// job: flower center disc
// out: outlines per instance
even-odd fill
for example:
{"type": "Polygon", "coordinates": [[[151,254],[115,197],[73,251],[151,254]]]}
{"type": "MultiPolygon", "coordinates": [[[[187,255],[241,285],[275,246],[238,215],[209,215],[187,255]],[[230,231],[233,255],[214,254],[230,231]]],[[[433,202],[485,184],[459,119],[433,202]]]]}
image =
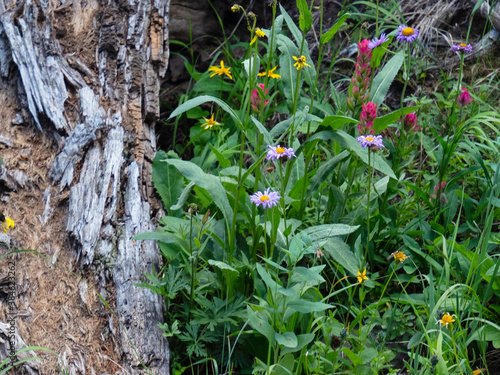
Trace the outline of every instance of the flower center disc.
{"type": "Polygon", "coordinates": [[[270,198],[266,195],[264,195],[260,197],[260,201],[265,202],[263,201],[268,201],[269,199],[270,198]]]}
{"type": "Polygon", "coordinates": [[[461,43],[460,46],[465,48],[466,46],[467,48],[467,45],[463,43],[461,43]]]}
{"type": "Polygon", "coordinates": [[[285,151],[286,150],[282,147],[278,147],[277,149],[276,147],[276,152],[279,154],[283,154],[285,151]]]}
{"type": "Polygon", "coordinates": [[[402,35],[405,36],[410,36],[414,34],[414,30],[412,29],[413,28],[407,27],[402,30],[402,35]]]}
{"type": "Polygon", "coordinates": [[[372,137],[367,137],[366,136],[365,141],[371,142],[374,142],[374,138],[372,137]]]}

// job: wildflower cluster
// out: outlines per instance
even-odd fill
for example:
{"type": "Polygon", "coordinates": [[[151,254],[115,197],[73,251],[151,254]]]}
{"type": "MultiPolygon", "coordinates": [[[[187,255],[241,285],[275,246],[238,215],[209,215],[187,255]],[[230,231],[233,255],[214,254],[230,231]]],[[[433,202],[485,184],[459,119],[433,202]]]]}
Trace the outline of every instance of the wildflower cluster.
{"type": "Polygon", "coordinates": [[[259,83],[257,88],[252,91],[251,99],[251,104],[253,111],[258,112],[259,112],[265,107],[266,107],[270,100],[261,100],[260,92],[262,92],[264,97],[268,94],[269,89],[264,89],[265,85],[261,83],[259,83]]]}
{"type": "Polygon", "coordinates": [[[347,103],[350,110],[354,111],[356,107],[358,107],[367,101],[369,96],[369,87],[371,71],[370,62],[372,56],[370,46],[369,48],[370,40],[364,40],[358,44],[358,54],[357,61],[355,65],[355,75],[351,78],[350,95],[347,101],[347,103]]]}

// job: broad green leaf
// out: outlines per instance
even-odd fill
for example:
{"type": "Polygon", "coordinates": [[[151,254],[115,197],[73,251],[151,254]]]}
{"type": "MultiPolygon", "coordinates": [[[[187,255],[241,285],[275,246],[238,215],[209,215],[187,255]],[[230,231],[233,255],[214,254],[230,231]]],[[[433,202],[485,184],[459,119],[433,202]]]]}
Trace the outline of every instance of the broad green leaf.
{"type": "Polygon", "coordinates": [[[296,85],[297,77],[297,71],[293,65],[293,61],[292,56],[297,56],[299,53],[298,49],[292,41],[285,35],[280,34],[276,36],[277,47],[281,51],[279,63],[281,79],[283,83],[283,93],[287,101],[288,106],[291,108],[293,104],[295,90],[297,89],[296,85]]]}
{"type": "Polygon", "coordinates": [[[166,243],[177,243],[178,241],[174,234],[167,232],[144,232],[146,233],[141,233],[133,237],[134,240],[155,240],[160,241],[166,243]]]}
{"type": "Polygon", "coordinates": [[[407,348],[409,350],[411,350],[414,346],[418,345],[421,341],[423,334],[422,332],[417,332],[417,333],[413,335],[408,343],[407,348]]]}
{"type": "Polygon", "coordinates": [[[294,348],[296,347],[298,343],[296,335],[292,332],[286,332],[282,334],[277,333],[275,334],[275,338],[278,344],[282,345],[285,347],[290,348],[294,348]]]}
{"type": "Polygon", "coordinates": [[[196,84],[192,87],[194,92],[206,93],[210,92],[219,94],[221,91],[226,92],[231,92],[234,88],[233,84],[229,82],[224,80],[211,78],[207,76],[194,83],[196,84]]]}
{"type": "Polygon", "coordinates": [[[206,95],[202,95],[187,101],[178,107],[173,111],[169,117],[169,119],[177,116],[187,111],[192,108],[197,107],[207,102],[214,102],[217,104],[234,119],[239,126],[242,127],[242,122],[236,114],[231,108],[230,106],[220,99],[212,96],[206,95]]]}
{"type": "Polygon", "coordinates": [[[308,7],[306,0],[296,0],[297,7],[299,10],[299,26],[301,30],[306,34],[309,30],[312,24],[312,15],[308,7]]]}
{"type": "MultiPolygon", "coordinates": [[[[353,137],[341,130],[336,130],[333,135],[336,140],[343,146],[351,150],[361,158],[365,164],[368,164],[368,149],[363,149],[362,147],[353,137]]],[[[373,152],[371,156],[371,165],[377,170],[394,179],[397,179],[394,173],[391,168],[384,159],[380,157],[379,153],[373,152]]]]}
{"type": "Polygon", "coordinates": [[[228,168],[231,166],[231,162],[216,148],[209,144],[211,150],[214,154],[216,156],[217,160],[222,168],[228,168]]]}
{"type": "Polygon", "coordinates": [[[250,116],[251,119],[256,126],[259,132],[263,135],[264,141],[265,144],[269,145],[273,145],[273,142],[271,137],[268,131],[263,124],[261,124],[254,116],[250,116]]]}
{"type": "Polygon", "coordinates": [[[266,285],[268,289],[272,292],[276,291],[280,285],[274,281],[272,277],[261,264],[257,263],[256,267],[259,274],[262,279],[266,285]]]}
{"type": "Polygon", "coordinates": [[[334,116],[326,116],[320,124],[320,125],[325,126],[329,126],[334,130],[341,129],[344,124],[355,123],[359,123],[359,120],[354,119],[346,116],[336,115],[332,115],[334,116]]]}
{"type": "Polygon", "coordinates": [[[323,244],[324,250],[331,256],[333,261],[337,262],[339,264],[347,271],[352,275],[357,275],[358,270],[356,258],[354,254],[350,249],[351,248],[338,237],[330,238],[323,244]]]}
{"type": "Polygon", "coordinates": [[[360,352],[360,357],[362,361],[363,364],[367,364],[370,362],[379,355],[378,351],[374,348],[366,348],[360,352]]]}
{"type": "Polygon", "coordinates": [[[222,270],[227,270],[239,274],[239,272],[237,270],[225,263],[224,262],[211,259],[209,259],[208,262],[209,264],[222,270]]]}
{"type": "Polygon", "coordinates": [[[324,44],[329,42],[333,37],[346,20],[350,15],[351,14],[347,13],[340,18],[339,18],[331,28],[321,36],[320,40],[320,44],[324,44]]]}
{"type": "Polygon", "coordinates": [[[374,103],[378,106],[383,102],[391,84],[399,71],[404,61],[404,51],[399,51],[389,60],[381,71],[377,75],[374,79],[373,82],[370,93],[370,101],[374,103]]]}
{"type": "Polygon", "coordinates": [[[303,267],[294,267],[291,281],[295,283],[312,283],[316,285],[325,281],[321,274],[325,266],[326,265],[317,266],[309,268],[303,267]]]}
{"type": "Polygon", "coordinates": [[[305,313],[318,312],[326,310],[334,307],[333,305],[327,304],[321,302],[317,302],[309,301],[302,299],[298,300],[294,300],[287,303],[288,308],[301,313],[305,313]]]}
{"type": "Polygon", "coordinates": [[[273,334],[273,329],[269,323],[268,324],[268,319],[265,311],[255,311],[249,306],[247,306],[247,314],[249,319],[249,323],[252,328],[263,335],[271,343],[272,338],[273,334]]]}
{"type": "MultiPolygon", "coordinates": [[[[288,375],[293,374],[294,364],[295,366],[295,360],[293,355],[289,353],[290,354],[286,355],[280,360],[273,373],[275,375],[288,375]]],[[[281,355],[283,355],[283,351],[281,351],[281,355]]],[[[287,348],[282,348],[285,349],[287,348]]]]}
{"type": "Polygon", "coordinates": [[[294,348],[284,348],[281,350],[281,354],[284,355],[288,353],[291,353],[296,352],[300,350],[307,345],[314,339],[315,335],[316,334],[310,333],[306,334],[301,334],[297,336],[298,345],[294,348]]]}
{"type": "Polygon", "coordinates": [[[355,366],[361,366],[363,363],[362,359],[348,348],[344,347],[343,349],[342,347],[342,352],[348,357],[355,366]]]}
{"type": "Polygon", "coordinates": [[[419,106],[415,106],[411,107],[407,107],[402,110],[397,110],[375,119],[373,128],[378,132],[387,129],[388,125],[395,123],[402,117],[419,109],[419,106]]]}
{"type": "Polygon", "coordinates": [[[172,207],[182,193],[184,188],[184,182],[182,176],[176,168],[161,161],[169,156],[165,152],[160,150],[156,154],[153,160],[152,171],[152,179],[156,190],[160,196],[164,205],[170,216],[175,216],[179,217],[182,216],[182,207],[172,208],[172,207]]]}
{"type": "Polygon", "coordinates": [[[300,232],[300,236],[306,235],[310,237],[313,242],[320,241],[330,238],[330,237],[346,235],[352,233],[358,229],[359,225],[355,226],[351,226],[344,224],[325,224],[321,225],[318,225],[307,228],[300,232]]]}
{"type": "Polygon", "coordinates": [[[232,222],[233,216],[233,212],[226,194],[226,192],[218,177],[206,173],[200,168],[192,162],[181,160],[165,159],[166,162],[176,167],[183,176],[208,192],[215,203],[221,211],[225,218],[228,225],[232,222]]]}

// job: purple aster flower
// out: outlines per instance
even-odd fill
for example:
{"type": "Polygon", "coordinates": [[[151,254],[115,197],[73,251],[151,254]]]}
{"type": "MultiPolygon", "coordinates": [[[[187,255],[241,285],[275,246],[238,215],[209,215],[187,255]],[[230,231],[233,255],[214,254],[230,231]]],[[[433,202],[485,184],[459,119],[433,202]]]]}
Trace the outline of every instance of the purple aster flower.
{"type": "Polygon", "coordinates": [[[374,148],[379,149],[385,147],[383,143],[382,136],[380,135],[375,136],[371,135],[362,135],[357,138],[357,142],[364,148],[369,147],[372,149],[374,148]]]}
{"type": "Polygon", "coordinates": [[[288,148],[282,147],[279,145],[275,147],[268,145],[269,150],[266,156],[267,161],[268,160],[276,160],[282,157],[287,156],[288,158],[295,157],[294,150],[293,148],[288,148]]]}
{"type": "Polygon", "coordinates": [[[398,28],[398,35],[396,39],[400,41],[403,41],[408,43],[412,43],[417,38],[419,33],[418,30],[412,28],[405,25],[400,25],[398,28]]]}
{"type": "Polygon", "coordinates": [[[262,205],[264,209],[276,206],[281,198],[278,193],[279,192],[269,192],[270,188],[266,188],[268,189],[263,192],[259,191],[252,195],[250,195],[250,200],[257,205],[257,206],[262,205]]]}
{"type": "Polygon", "coordinates": [[[379,46],[388,41],[390,41],[389,40],[388,36],[387,38],[385,33],[380,34],[380,38],[375,37],[371,42],[370,40],[369,47],[371,49],[373,49],[379,46]]]}
{"type": "Polygon", "coordinates": [[[452,47],[452,51],[457,52],[457,51],[461,51],[465,53],[466,54],[468,54],[472,52],[472,48],[471,44],[467,44],[461,43],[458,45],[453,45],[452,47]]]}

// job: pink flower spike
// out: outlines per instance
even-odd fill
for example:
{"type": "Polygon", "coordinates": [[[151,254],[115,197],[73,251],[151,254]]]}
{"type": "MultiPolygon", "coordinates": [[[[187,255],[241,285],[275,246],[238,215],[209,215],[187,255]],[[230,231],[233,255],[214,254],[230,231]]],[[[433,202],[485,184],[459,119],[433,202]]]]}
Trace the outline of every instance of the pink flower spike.
{"type": "Polygon", "coordinates": [[[466,88],[463,88],[462,90],[463,92],[459,95],[457,99],[457,103],[460,107],[464,107],[464,106],[469,104],[473,102],[473,98],[471,96],[469,92],[466,88]]]}
{"type": "Polygon", "coordinates": [[[279,192],[270,192],[270,188],[267,188],[264,192],[258,191],[252,195],[250,195],[250,200],[257,206],[262,205],[264,209],[276,206],[281,198],[278,193],[279,192]]]}
{"type": "Polygon", "coordinates": [[[408,132],[417,132],[421,129],[420,128],[417,124],[418,124],[418,120],[416,115],[413,113],[409,113],[404,117],[403,124],[403,128],[408,132]]]}
{"type": "MultiPolygon", "coordinates": [[[[262,101],[260,97],[259,89],[255,88],[252,92],[251,99],[251,104],[252,108],[255,112],[259,112],[261,108],[263,108],[268,104],[270,100],[264,100],[263,104],[262,106],[262,101]]],[[[261,83],[257,85],[260,87],[258,88],[263,91],[264,95],[265,97],[270,89],[265,89],[265,92],[264,89],[265,85],[261,83]]]]}

